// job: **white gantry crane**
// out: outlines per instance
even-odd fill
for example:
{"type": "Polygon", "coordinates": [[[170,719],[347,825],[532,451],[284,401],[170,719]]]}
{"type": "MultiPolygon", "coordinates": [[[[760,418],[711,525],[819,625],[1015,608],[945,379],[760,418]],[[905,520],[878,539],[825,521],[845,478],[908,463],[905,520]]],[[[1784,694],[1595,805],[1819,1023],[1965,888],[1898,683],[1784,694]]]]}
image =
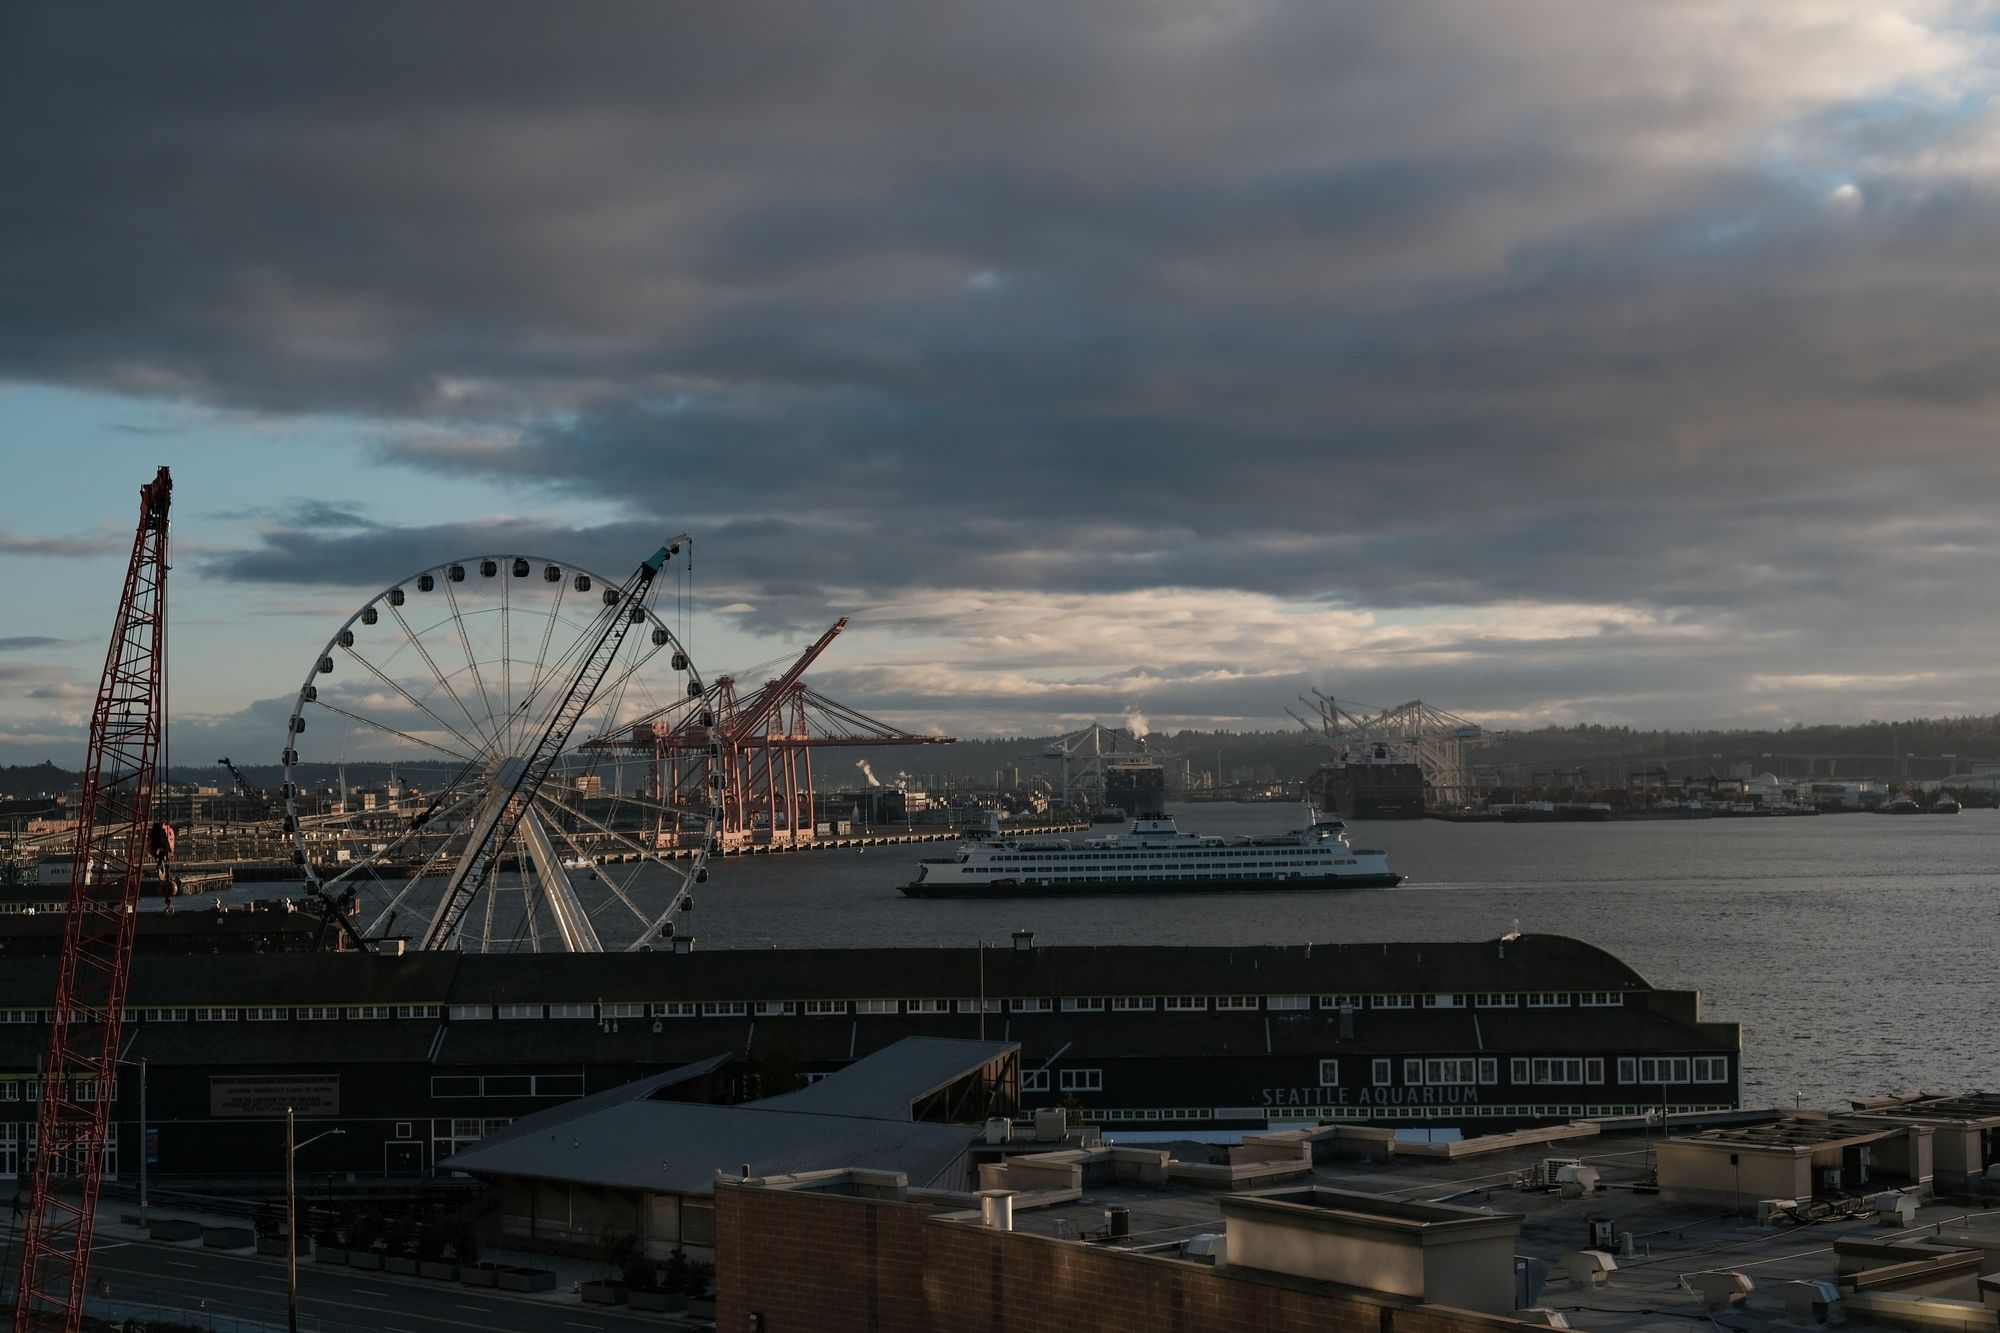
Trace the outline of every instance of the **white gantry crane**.
{"type": "Polygon", "coordinates": [[[1287,713],[1308,730],[1326,738],[1333,759],[1364,746],[1383,746],[1397,754],[1405,754],[1422,769],[1429,805],[1449,809],[1469,805],[1475,798],[1475,787],[1466,757],[1467,749],[1488,739],[1481,725],[1417,699],[1388,708],[1377,709],[1364,705],[1344,705],[1316,689],[1299,700],[1313,713],[1310,718],[1287,709],[1287,713]]]}

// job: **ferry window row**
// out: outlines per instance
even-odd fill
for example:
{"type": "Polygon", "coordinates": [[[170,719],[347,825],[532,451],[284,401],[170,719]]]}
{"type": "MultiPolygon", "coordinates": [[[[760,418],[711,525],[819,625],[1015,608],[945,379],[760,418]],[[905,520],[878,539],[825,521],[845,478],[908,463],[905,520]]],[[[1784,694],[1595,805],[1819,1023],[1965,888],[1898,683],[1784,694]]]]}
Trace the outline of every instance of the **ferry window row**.
{"type": "MultiPolygon", "coordinates": [[[[742,1001],[565,1002],[559,1003],[146,1007],[127,1012],[145,1022],[235,1022],[422,1020],[601,1020],[677,1017],[813,1016],[834,1017],[950,1013],[1051,1013],[1059,1004],[1053,996],[938,999],[821,999],[742,1001]]],[[[1471,993],[1345,993],[1257,995],[1065,996],[1059,1000],[1061,1012],[1228,1012],[1363,1009],[1613,1007],[1624,1005],[1624,994],[1614,991],[1471,993]]],[[[0,1023],[44,1023],[52,1016],[48,1009],[0,1009],[0,1023]]]]}

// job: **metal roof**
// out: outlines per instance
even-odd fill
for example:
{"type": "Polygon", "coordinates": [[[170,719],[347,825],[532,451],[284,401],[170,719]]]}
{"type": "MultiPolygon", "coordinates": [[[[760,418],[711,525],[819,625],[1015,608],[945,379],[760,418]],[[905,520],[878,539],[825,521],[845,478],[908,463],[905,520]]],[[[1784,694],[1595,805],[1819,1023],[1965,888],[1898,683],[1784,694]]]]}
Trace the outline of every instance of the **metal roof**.
{"type": "Polygon", "coordinates": [[[761,1109],[807,1112],[823,1115],[910,1120],[915,1102],[1019,1050],[1018,1043],[913,1036],[892,1044],[805,1088],[746,1104],[761,1109]]]}
{"type": "Polygon", "coordinates": [[[440,1166],[479,1175],[525,1177],[659,1193],[710,1194],[717,1169],[734,1174],[747,1165],[752,1175],[788,1174],[846,1167],[904,1172],[914,1187],[963,1187],[964,1159],[976,1133],[967,1127],[859,1117],[637,1099],[612,1100],[576,1115],[576,1104],[534,1116],[539,1123],[478,1144],[451,1157],[440,1166]]]}

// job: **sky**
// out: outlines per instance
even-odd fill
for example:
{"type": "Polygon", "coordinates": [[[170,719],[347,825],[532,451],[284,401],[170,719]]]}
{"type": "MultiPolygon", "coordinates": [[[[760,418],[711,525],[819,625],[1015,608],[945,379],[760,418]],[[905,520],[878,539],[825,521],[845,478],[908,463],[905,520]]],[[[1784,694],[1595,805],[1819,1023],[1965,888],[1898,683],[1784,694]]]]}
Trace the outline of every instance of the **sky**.
{"type": "Polygon", "coordinates": [[[1500,728],[1555,722],[1757,726],[1994,711],[2000,684],[1995,371],[2000,342],[2000,45],[1986,4],[1336,4],[580,4],[151,5],[20,0],[0,16],[0,762],[76,762],[142,485],[162,463],[176,472],[173,708],[188,743],[275,757],[289,704],[329,635],[379,590],[456,557],[519,551],[620,574],[672,532],[697,536],[688,649],[710,675],[782,658],[844,614],[854,622],[812,676],[824,692],[914,731],[1040,735],[1097,718],[1148,728],[1275,728],[1307,687],[1382,706],[1417,697],[1500,728]]]}

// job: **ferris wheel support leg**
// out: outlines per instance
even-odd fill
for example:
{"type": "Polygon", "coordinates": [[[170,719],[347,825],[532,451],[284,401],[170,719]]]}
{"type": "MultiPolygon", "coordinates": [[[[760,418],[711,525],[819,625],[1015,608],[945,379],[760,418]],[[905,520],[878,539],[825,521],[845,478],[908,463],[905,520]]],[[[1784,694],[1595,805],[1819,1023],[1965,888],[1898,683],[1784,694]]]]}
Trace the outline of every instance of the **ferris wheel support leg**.
{"type": "Polygon", "coordinates": [[[563,948],[570,952],[603,953],[603,945],[584,910],[539,813],[531,807],[522,819],[529,854],[536,864],[536,872],[563,948]]]}

